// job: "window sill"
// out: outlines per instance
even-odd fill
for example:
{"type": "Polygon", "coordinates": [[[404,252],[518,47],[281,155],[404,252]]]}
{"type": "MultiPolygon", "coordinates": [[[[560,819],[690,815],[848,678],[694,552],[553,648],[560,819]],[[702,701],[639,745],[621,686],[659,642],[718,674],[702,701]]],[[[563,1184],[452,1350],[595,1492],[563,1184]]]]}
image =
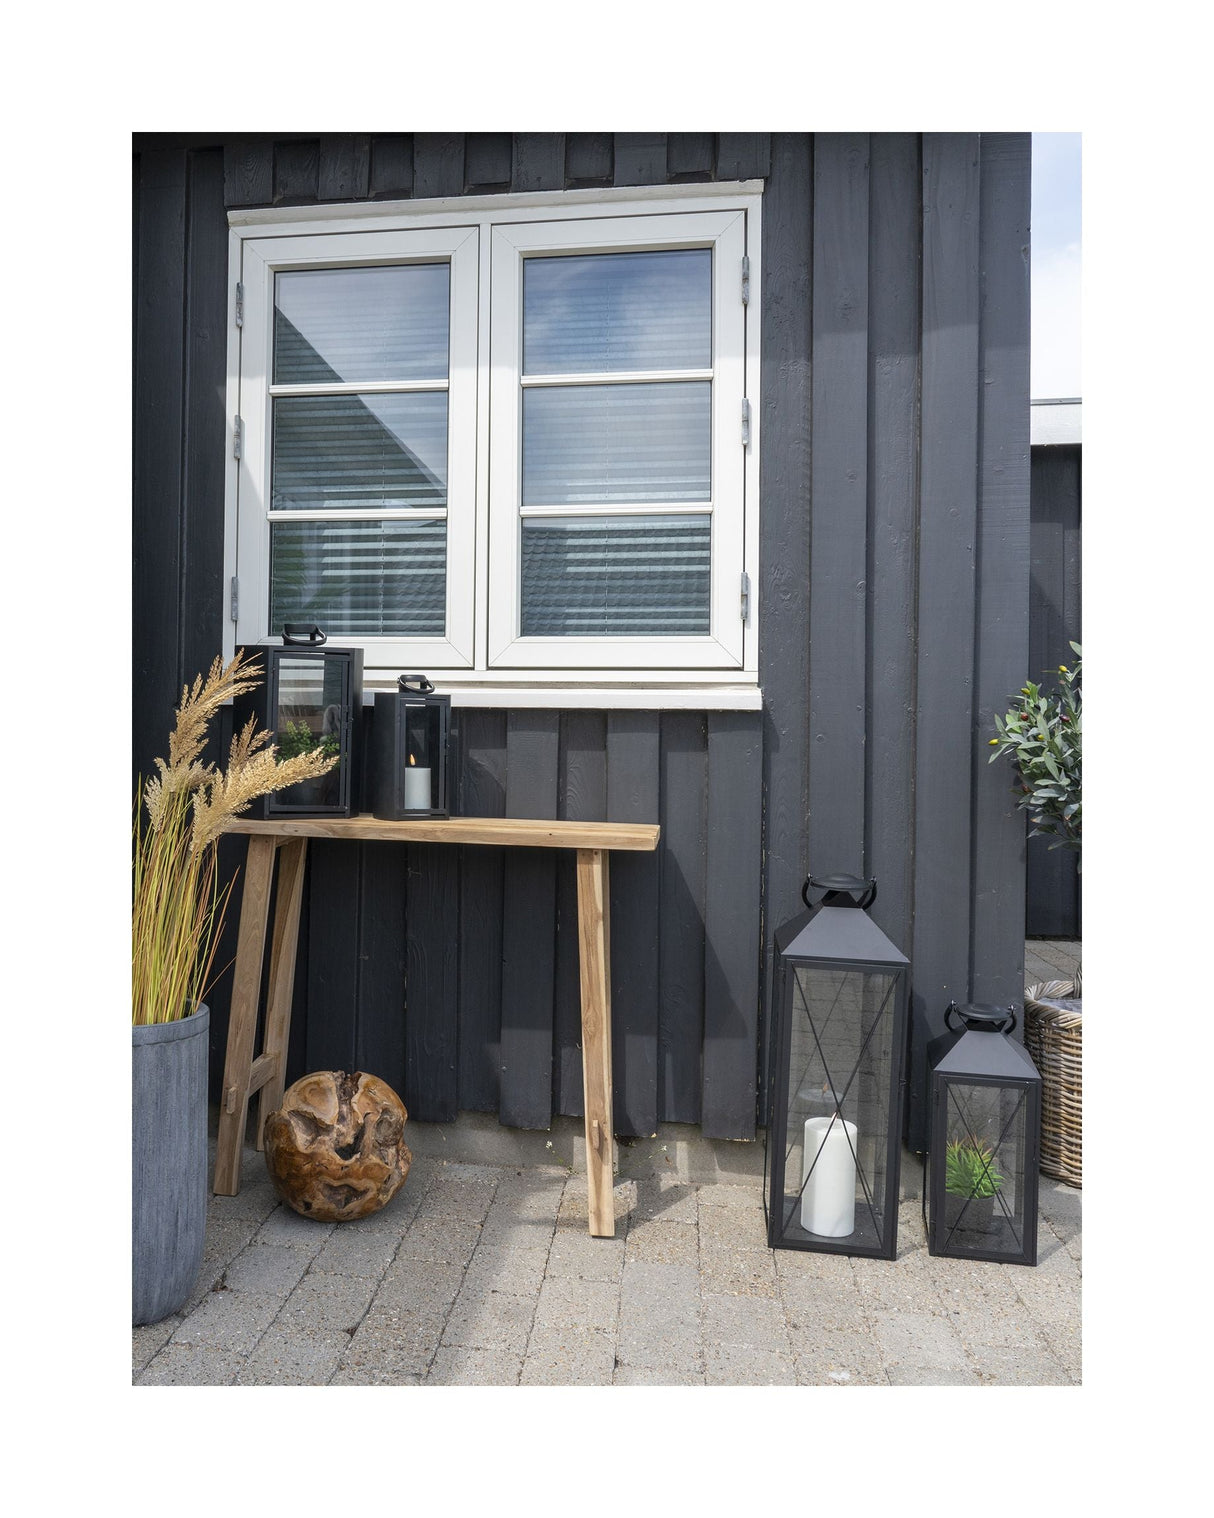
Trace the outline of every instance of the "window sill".
{"type": "MultiPolygon", "coordinates": [[[[450,694],[453,708],[622,710],[757,711],[762,710],[762,691],[755,685],[595,685],[586,683],[530,685],[478,684],[447,681],[439,673],[433,676],[437,690],[450,694]]],[[[383,671],[367,671],[364,681],[364,702],[373,704],[375,692],[396,690],[396,680],[383,671]]]]}

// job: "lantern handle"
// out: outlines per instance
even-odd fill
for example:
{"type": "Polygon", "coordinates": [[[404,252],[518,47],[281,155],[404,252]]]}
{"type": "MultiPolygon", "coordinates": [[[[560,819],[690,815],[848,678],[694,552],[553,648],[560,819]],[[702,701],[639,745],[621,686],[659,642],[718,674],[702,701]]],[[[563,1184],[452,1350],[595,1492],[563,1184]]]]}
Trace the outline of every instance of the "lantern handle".
{"type": "Polygon", "coordinates": [[[1013,1033],[1017,1025],[1017,1015],[1013,1004],[1009,1004],[1004,1018],[1002,1008],[973,1005],[962,1009],[955,1001],[951,1001],[944,1014],[944,1024],[949,1031],[960,1033],[963,1029],[952,1027],[951,1016],[955,1013],[961,1020],[964,1028],[987,1032],[1013,1033]]]}
{"type": "Polygon", "coordinates": [[[877,885],[875,878],[862,878],[848,875],[816,876],[810,875],[806,880],[801,892],[803,902],[808,910],[814,911],[831,897],[843,894],[852,896],[853,900],[842,903],[866,910],[876,901],[877,885]],[[811,889],[824,891],[823,901],[815,903],[810,900],[811,889]],[[861,893],[859,900],[854,899],[856,892],[861,893]]]}
{"type": "Polygon", "coordinates": [[[412,691],[423,694],[434,693],[435,687],[425,674],[409,674],[398,676],[398,687],[401,692],[412,691]]]}
{"type": "Polygon", "coordinates": [[[318,625],[301,623],[283,623],[282,641],[285,646],[300,646],[317,647],[327,643],[327,636],[318,625]]]}

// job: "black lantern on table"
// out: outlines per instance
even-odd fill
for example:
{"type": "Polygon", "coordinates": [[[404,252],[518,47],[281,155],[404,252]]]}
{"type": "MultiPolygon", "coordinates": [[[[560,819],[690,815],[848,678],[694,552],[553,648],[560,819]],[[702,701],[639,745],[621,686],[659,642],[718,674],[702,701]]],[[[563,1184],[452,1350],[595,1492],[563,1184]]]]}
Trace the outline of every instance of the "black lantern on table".
{"type": "Polygon", "coordinates": [[[250,699],[263,705],[260,722],[271,731],[280,760],[313,750],[338,755],[339,763],[325,774],[269,794],[253,804],[253,814],[266,818],[293,816],[351,817],[358,809],[358,752],[362,718],[363,684],[363,649],[328,647],[326,634],[316,625],[288,623],[284,625],[282,646],[266,649],[266,682],[250,699]]]}
{"type": "Polygon", "coordinates": [[[875,881],[842,875],[809,878],[801,894],[809,910],[777,931],[771,1070],[769,1080],[767,1217],[769,1245],[890,1259],[895,1257],[904,1095],[909,962],[867,914],[876,894],[875,881]],[[824,894],[812,904],[811,891],[824,894]]]}
{"type": "Polygon", "coordinates": [[[425,675],[401,675],[395,692],[376,692],[371,752],[373,814],[378,818],[394,820],[415,817],[449,817],[448,794],[450,695],[438,693],[425,675]]]}
{"type": "Polygon", "coordinates": [[[944,1014],[947,1033],[934,1040],[927,1053],[933,1066],[931,1115],[928,1244],[931,1255],[1036,1265],[1038,1181],[1040,1154],[1041,1077],[1025,1049],[1008,1035],[1017,1024],[1013,1008],[977,1004],[959,1007],[952,1002],[944,1014]]]}

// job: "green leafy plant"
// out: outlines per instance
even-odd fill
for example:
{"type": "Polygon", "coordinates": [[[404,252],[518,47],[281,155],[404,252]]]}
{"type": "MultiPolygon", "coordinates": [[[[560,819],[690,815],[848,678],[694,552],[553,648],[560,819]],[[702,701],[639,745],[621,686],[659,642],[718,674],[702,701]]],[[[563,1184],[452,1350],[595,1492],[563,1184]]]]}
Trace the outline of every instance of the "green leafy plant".
{"type": "Polygon", "coordinates": [[[276,744],[279,763],[303,755],[317,753],[325,757],[338,757],[340,750],[340,743],[337,734],[327,733],[316,736],[303,720],[289,722],[277,733],[276,744]]]}
{"type": "Polygon", "coordinates": [[[232,818],[244,811],[255,797],[328,772],[336,761],[313,750],[280,763],[267,731],[258,731],[252,718],[233,738],[225,771],[202,760],[211,720],[229,698],[256,687],[260,676],[241,653],[225,667],[217,657],[205,679],[200,676],[183,692],[169,746],[169,760],[155,759],[157,770],[136,796],[133,845],[134,885],[132,908],[132,1019],[134,1026],[171,1022],[193,1014],[208,988],[231,887],[219,885],[215,845],[232,818]]]}
{"type": "Polygon", "coordinates": [[[991,1198],[1000,1190],[1004,1177],[995,1169],[993,1149],[981,1140],[970,1141],[952,1140],[946,1145],[945,1164],[945,1189],[948,1193],[966,1198],[991,1198]]]}
{"type": "Polygon", "coordinates": [[[1082,655],[1080,644],[1070,643],[1076,657],[1073,667],[1059,665],[1058,691],[1044,692],[1031,681],[1023,687],[1008,713],[993,718],[998,736],[989,742],[996,750],[989,762],[1006,755],[1015,766],[1020,782],[1018,805],[1029,812],[1033,825],[1029,835],[1052,835],[1055,840],[1048,847],[1081,850],[1082,655]]]}

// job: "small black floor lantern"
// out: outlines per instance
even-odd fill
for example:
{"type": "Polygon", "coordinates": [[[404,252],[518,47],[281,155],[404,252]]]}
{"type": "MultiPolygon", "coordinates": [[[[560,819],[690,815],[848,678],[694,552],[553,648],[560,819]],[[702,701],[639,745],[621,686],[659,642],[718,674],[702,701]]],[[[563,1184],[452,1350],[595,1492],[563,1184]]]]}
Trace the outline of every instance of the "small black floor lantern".
{"type": "Polygon", "coordinates": [[[929,1170],[929,1252],[934,1255],[1030,1265],[1036,1265],[1038,1182],[1040,1154],[1041,1077],[1025,1049],[1009,1035],[1016,1025],[1014,1008],[977,1004],[960,1007],[951,1002],[945,1014],[946,1032],[928,1048],[933,1069],[929,1170]]]}
{"type": "Polygon", "coordinates": [[[363,694],[363,649],[328,647],[326,634],[316,625],[286,623],[282,635],[282,646],[249,649],[250,653],[266,655],[266,682],[249,699],[259,706],[262,725],[272,731],[279,758],[287,758],[316,749],[339,756],[339,763],[324,775],[269,794],[253,804],[252,814],[264,818],[299,816],[349,817],[358,811],[358,776],[363,694]]]}
{"type": "Polygon", "coordinates": [[[449,817],[449,768],[450,694],[439,694],[426,675],[400,675],[396,692],[376,692],[371,743],[372,811],[377,818],[395,820],[419,817],[449,817]]]}
{"type": "Polygon", "coordinates": [[[777,931],[767,1146],[769,1178],[765,1198],[770,1246],[891,1259],[895,1257],[904,1096],[909,962],[867,914],[876,894],[875,881],[839,875],[808,878],[802,894],[808,910],[777,931]],[[815,904],[810,892],[824,893],[815,904]]]}

